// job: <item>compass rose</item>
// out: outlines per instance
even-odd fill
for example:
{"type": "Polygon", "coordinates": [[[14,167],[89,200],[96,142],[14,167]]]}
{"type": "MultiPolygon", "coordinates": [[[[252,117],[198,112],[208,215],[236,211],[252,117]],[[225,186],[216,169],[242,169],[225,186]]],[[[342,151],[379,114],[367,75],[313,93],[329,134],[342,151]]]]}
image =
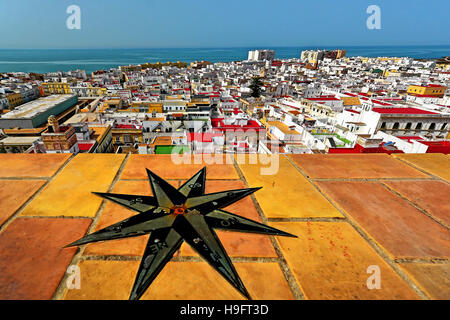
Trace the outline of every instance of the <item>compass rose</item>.
{"type": "Polygon", "coordinates": [[[154,173],[147,169],[148,176],[153,196],[148,196],[93,192],[99,196],[119,204],[127,208],[138,212],[138,214],[122,221],[86,236],[68,245],[67,247],[83,245],[94,242],[134,237],[150,234],[130,296],[130,300],[136,300],[140,298],[179,248],[184,241],[189,245],[247,299],[251,298],[214,230],[218,229],[231,231],[281,236],[297,237],[285,232],[223,210],[221,209],[261,189],[259,188],[248,188],[205,194],[206,166],[177,189],[154,173]]]}

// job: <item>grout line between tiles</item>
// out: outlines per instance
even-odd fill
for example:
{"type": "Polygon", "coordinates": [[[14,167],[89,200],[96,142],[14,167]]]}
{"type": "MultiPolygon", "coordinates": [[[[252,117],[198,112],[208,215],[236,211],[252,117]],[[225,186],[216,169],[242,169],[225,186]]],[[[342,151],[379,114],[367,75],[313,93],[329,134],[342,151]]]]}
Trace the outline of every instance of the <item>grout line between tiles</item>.
{"type": "Polygon", "coordinates": [[[313,178],[309,178],[313,181],[319,182],[324,181],[338,181],[336,182],[343,181],[341,182],[350,181],[365,181],[369,182],[374,181],[374,182],[379,181],[432,181],[439,180],[434,177],[424,178],[389,178],[391,177],[384,178],[386,177],[380,178],[313,178]]]}
{"type": "Polygon", "coordinates": [[[447,224],[431,214],[426,210],[422,208],[418,205],[408,199],[394,189],[392,188],[388,185],[382,182],[378,182],[379,184],[408,203],[414,207],[426,216],[430,218],[437,223],[449,230],[449,226],[447,224]]]}
{"type": "MultiPolygon", "coordinates": [[[[7,181],[9,180],[20,181],[39,180],[49,181],[52,178],[47,176],[45,177],[0,177],[0,181],[7,181]]],[[[67,159],[68,160],[71,158],[67,159]]]]}
{"type": "Polygon", "coordinates": [[[21,218],[28,219],[28,218],[39,219],[51,218],[64,219],[89,219],[93,220],[93,217],[85,216],[30,216],[32,215],[28,216],[28,215],[26,216],[21,216],[21,218]]]}
{"type": "Polygon", "coordinates": [[[419,263],[438,264],[450,264],[450,259],[442,258],[437,259],[435,258],[426,259],[410,258],[400,258],[398,259],[394,259],[394,262],[397,263],[419,263]]]}
{"type": "Polygon", "coordinates": [[[293,218],[268,218],[266,219],[270,222],[320,222],[347,222],[345,217],[329,217],[331,218],[323,217],[318,217],[320,218],[312,217],[302,217],[304,218],[299,217],[295,217],[293,218]]]}
{"type": "MultiPolygon", "coordinates": [[[[210,181],[240,181],[240,179],[212,179],[208,178],[205,180],[210,181]]],[[[142,179],[120,179],[120,181],[148,181],[148,178],[144,178],[142,179]]],[[[186,181],[190,178],[185,178],[187,179],[163,179],[166,181],[186,181]]]]}
{"type": "MultiPolygon", "coordinates": [[[[318,191],[328,201],[342,214],[344,218],[267,218],[254,195],[251,198],[260,217],[264,223],[273,222],[317,221],[328,222],[348,222],[362,236],[384,261],[392,267],[397,274],[413,288],[417,294],[424,299],[429,297],[395,264],[402,263],[427,263],[446,264],[450,263],[450,259],[391,259],[381,246],[376,243],[356,222],[333,202],[314,182],[325,181],[370,181],[377,182],[407,201],[426,215],[447,228],[448,226],[439,221],[422,209],[384,184],[383,181],[433,181],[437,180],[449,183],[448,181],[423,171],[432,177],[428,178],[391,178],[369,179],[311,179],[288,157],[283,155],[318,191]]],[[[278,243],[273,236],[269,236],[279,258],[257,257],[231,257],[232,262],[270,262],[279,264],[293,294],[296,299],[305,299],[299,283],[295,279],[289,267],[278,243]]],[[[35,193],[0,226],[0,233],[16,218],[31,201],[36,198],[49,183],[76,157],[72,154],[51,177],[43,178],[36,177],[30,178],[19,178],[15,179],[5,178],[0,180],[41,180],[46,181],[35,193]]],[[[124,255],[100,256],[83,255],[86,245],[78,248],[69,265],[75,265],[84,260],[140,261],[142,256],[128,256],[124,255]]],[[[91,219],[92,223],[85,234],[88,234],[94,230],[105,208],[107,201],[103,199],[94,217],[72,216],[23,216],[19,218],[53,218],[76,219],[91,219]]],[[[130,157],[129,153],[123,160],[107,192],[111,191],[116,185],[118,181],[148,181],[144,179],[119,179],[130,157]]],[[[66,293],[65,284],[67,276],[65,273],[54,294],[53,299],[62,299],[66,293]]],[[[207,179],[213,181],[243,181],[248,188],[248,183],[238,164],[234,160],[234,167],[241,179],[207,179]]],[[[171,259],[175,262],[199,262],[204,260],[199,257],[178,256],[171,259]]],[[[183,183],[181,179],[167,179],[171,181],[177,181],[183,183]]],[[[405,162],[408,166],[415,167],[410,164],[405,162]]]]}
{"type": "MultiPolygon", "coordinates": [[[[294,298],[297,300],[304,300],[305,297],[290,268],[288,265],[280,247],[277,242],[273,235],[269,237],[277,255],[278,255],[278,263],[285,278],[290,288],[294,298]]],[[[268,221],[254,194],[251,194],[251,198],[256,209],[263,223],[267,223],[268,221]]],[[[240,178],[245,184],[247,188],[250,187],[246,179],[238,164],[234,160],[234,166],[240,178]]]]}
{"type": "Polygon", "coordinates": [[[143,258],[141,256],[123,255],[83,255],[82,257],[81,255],[79,261],[139,261],[143,258]]]}
{"type": "MultiPolygon", "coordinates": [[[[67,278],[69,275],[65,273],[58,286],[53,296],[52,300],[59,300],[63,299],[66,291],[66,287],[65,286],[67,278]]],[[[107,202],[105,199],[103,199],[98,210],[95,215],[92,219],[93,220],[86,233],[86,234],[90,234],[95,228],[102,214],[107,202]]],[[[116,174],[107,191],[107,192],[111,192],[115,186],[119,179],[129,158],[130,154],[127,154],[123,160],[116,174]]],[[[78,246],[77,252],[76,252],[68,266],[74,265],[78,265],[84,252],[86,245],[78,246]]]]}
{"type": "Polygon", "coordinates": [[[434,180],[439,180],[444,182],[448,184],[450,184],[450,181],[448,181],[434,174],[423,169],[416,165],[401,158],[397,157],[393,158],[417,170],[429,176],[434,178],[434,180]]]}
{"type": "Polygon", "coordinates": [[[372,239],[365,232],[347,213],[336,204],[332,200],[328,195],[324,193],[304,171],[288,156],[284,155],[293,166],[312,184],[314,188],[338,210],[346,219],[345,219],[356,231],[375,251],[400,277],[402,279],[414,290],[419,297],[425,300],[429,300],[430,298],[417,284],[402,270],[398,266],[393,259],[391,259],[385,251],[372,239]]]}
{"type": "MultiPolygon", "coordinates": [[[[87,260],[104,261],[142,261],[142,256],[120,255],[84,255],[80,257],[81,261],[87,260]]],[[[237,257],[230,257],[231,261],[238,263],[242,262],[251,263],[278,263],[278,258],[262,257],[235,256],[237,257]]],[[[176,256],[169,261],[174,262],[200,262],[207,263],[204,259],[198,256],[176,256]]]]}
{"type": "MultiPolygon", "coordinates": [[[[34,200],[42,191],[46,186],[50,184],[53,180],[69,163],[69,162],[76,156],[72,154],[56,171],[50,178],[47,178],[45,183],[30,197],[0,226],[0,233],[14,220],[19,216],[26,206],[34,200]]],[[[48,217],[46,218],[50,218],[52,217],[48,217]]]]}

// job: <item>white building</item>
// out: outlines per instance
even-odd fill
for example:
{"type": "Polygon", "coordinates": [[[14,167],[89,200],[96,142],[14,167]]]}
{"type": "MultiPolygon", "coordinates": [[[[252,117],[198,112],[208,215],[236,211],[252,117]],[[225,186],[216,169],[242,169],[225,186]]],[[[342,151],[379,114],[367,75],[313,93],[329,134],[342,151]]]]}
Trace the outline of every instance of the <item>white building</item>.
{"type": "Polygon", "coordinates": [[[184,101],[176,100],[165,100],[163,104],[163,112],[184,112],[186,109],[186,104],[184,101]]]}
{"type": "Polygon", "coordinates": [[[7,96],[0,96],[0,110],[9,109],[9,103],[7,98],[5,97],[7,96]]]}
{"type": "Polygon", "coordinates": [[[273,50],[255,50],[253,51],[249,51],[248,56],[248,60],[251,61],[259,61],[270,60],[274,60],[275,56],[275,51],[273,50]]]}
{"type": "Polygon", "coordinates": [[[388,134],[396,136],[425,136],[431,138],[443,138],[447,135],[450,123],[450,114],[435,112],[414,108],[403,108],[397,107],[395,108],[373,108],[371,111],[347,109],[337,116],[337,124],[348,129],[351,132],[355,134],[374,134],[380,130],[388,134]]]}

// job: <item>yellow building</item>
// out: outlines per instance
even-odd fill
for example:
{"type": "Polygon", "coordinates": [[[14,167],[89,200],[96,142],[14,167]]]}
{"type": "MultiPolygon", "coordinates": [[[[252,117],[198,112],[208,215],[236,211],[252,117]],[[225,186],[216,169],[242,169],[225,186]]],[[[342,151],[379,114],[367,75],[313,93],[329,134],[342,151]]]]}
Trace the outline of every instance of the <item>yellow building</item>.
{"type": "Polygon", "coordinates": [[[112,134],[114,149],[115,153],[121,146],[123,151],[125,148],[128,152],[137,153],[137,149],[132,146],[135,144],[141,144],[143,141],[143,134],[142,129],[127,128],[127,126],[121,126],[112,128],[112,134]],[[132,148],[126,148],[130,146],[132,148]]]}
{"type": "Polygon", "coordinates": [[[122,108],[123,104],[123,100],[119,97],[112,97],[103,102],[103,104],[99,111],[100,113],[110,108],[116,108],[114,109],[119,110],[122,108]]]}
{"type": "Polygon", "coordinates": [[[163,105],[162,103],[148,102],[133,102],[131,106],[125,111],[130,112],[136,112],[155,113],[162,113],[163,111],[163,105]]]}
{"type": "Polygon", "coordinates": [[[70,89],[71,93],[76,94],[81,97],[99,97],[106,96],[107,94],[107,89],[103,87],[92,87],[94,86],[80,87],[72,86],[70,89]]]}
{"type": "Polygon", "coordinates": [[[377,57],[376,60],[379,61],[383,62],[388,61],[393,61],[394,63],[398,63],[402,60],[401,58],[387,57],[377,57]]]}
{"type": "Polygon", "coordinates": [[[175,62],[169,62],[163,63],[159,62],[155,63],[149,63],[141,64],[142,69],[148,69],[146,68],[153,69],[161,69],[165,66],[183,68],[187,68],[187,64],[186,62],[182,62],[179,61],[175,62]]]}
{"type": "MultiPolygon", "coordinates": [[[[139,65],[130,65],[128,66],[120,66],[119,68],[122,72],[126,72],[141,71],[142,69],[143,68],[139,65]]],[[[128,78],[125,74],[125,78],[127,82],[128,80],[128,78]]]]}
{"type": "Polygon", "coordinates": [[[45,95],[60,94],[70,94],[71,92],[70,85],[69,83],[53,82],[45,82],[41,84],[45,95]]]}
{"type": "Polygon", "coordinates": [[[165,98],[165,100],[182,100],[183,96],[182,98],[182,95],[167,95],[165,98]]]}
{"type": "Polygon", "coordinates": [[[392,69],[388,70],[385,70],[384,75],[384,77],[389,77],[387,76],[394,77],[400,77],[402,76],[402,72],[400,70],[396,69],[392,69]]]}
{"type": "Polygon", "coordinates": [[[450,63],[448,62],[444,62],[442,63],[437,63],[436,66],[437,69],[442,69],[444,71],[450,71],[450,63]]]}
{"type": "Polygon", "coordinates": [[[9,107],[11,110],[22,104],[23,104],[23,99],[21,94],[19,93],[9,93],[11,94],[7,94],[6,97],[8,101],[9,105],[9,107]]]}
{"type": "Polygon", "coordinates": [[[295,130],[292,129],[281,121],[265,121],[265,126],[267,130],[267,136],[272,139],[274,140],[291,141],[297,141],[301,139],[301,134],[295,130]]]}
{"type": "Polygon", "coordinates": [[[337,54],[336,59],[340,59],[346,56],[346,50],[343,50],[339,49],[338,51],[337,49],[337,54]]]}
{"type": "Polygon", "coordinates": [[[189,66],[189,68],[196,69],[200,69],[205,67],[212,64],[210,63],[212,62],[206,61],[194,61],[196,62],[191,62],[189,66]]]}
{"type": "Polygon", "coordinates": [[[137,84],[131,84],[127,82],[125,83],[124,84],[124,89],[132,91],[140,90],[140,86],[137,84]]]}
{"type": "Polygon", "coordinates": [[[420,96],[426,96],[443,97],[447,88],[444,86],[437,85],[431,84],[432,85],[424,86],[410,85],[408,88],[407,93],[411,95],[420,96]]]}
{"type": "Polygon", "coordinates": [[[106,88],[90,87],[90,89],[93,94],[92,96],[103,96],[107,95],[107,90],[106,88]]]}
{"type": "Polygon", "coordinates": [[[97,143],[98,143],[97,152],[100,153],[112,153],[114,150],[112,140],[112,130],[110,125],[105,125],[107,126],[88,126],[90,127],[88,128],[93,130],[93,134],[92,138],[96,139],[97,143]]]}

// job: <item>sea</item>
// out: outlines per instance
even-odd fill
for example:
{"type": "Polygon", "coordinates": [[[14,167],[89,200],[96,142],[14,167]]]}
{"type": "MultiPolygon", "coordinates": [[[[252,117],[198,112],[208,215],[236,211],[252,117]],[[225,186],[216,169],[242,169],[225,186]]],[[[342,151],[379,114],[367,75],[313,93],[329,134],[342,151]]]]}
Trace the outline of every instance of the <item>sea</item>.
{"type": "Polygon", "coordinates": [[[177,48],[159,49],[153,48],[94,49],[0,49],[0,72],[31,72],[42,73],[80,69],[90,73],[97,70],[105,70],[122,65],[175,61],[189,62],[205,60],[213,63],[238,61],[247,59],[249,50],[262,49],[270,49],[275,50],[277,59],[299,58],[302,50],[321,49],[347,49],[347,56],[382,57],[408,57],[420,59],[429,59],[450,56],[450,45],[443,45],[439,46],[362,46],[340,47],[270,47],[248,48],[243,47],[237,48],[177,48]]]}

